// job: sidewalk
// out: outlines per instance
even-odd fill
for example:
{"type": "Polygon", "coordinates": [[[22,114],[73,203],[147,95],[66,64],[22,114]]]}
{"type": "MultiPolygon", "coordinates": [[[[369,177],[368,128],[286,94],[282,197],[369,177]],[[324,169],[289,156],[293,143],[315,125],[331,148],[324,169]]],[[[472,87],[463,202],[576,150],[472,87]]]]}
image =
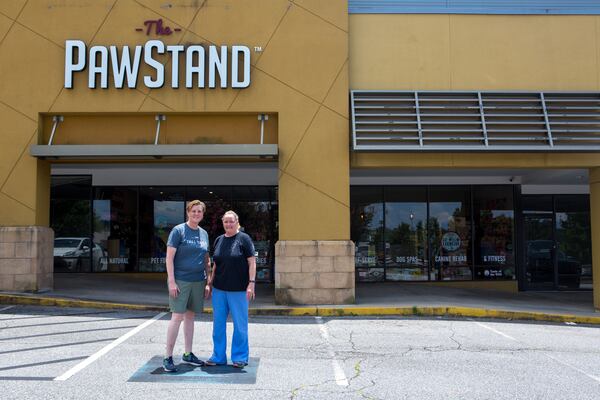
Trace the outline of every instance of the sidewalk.
{"type": "MultiPolygon", "coordinates": [[[[564,322],[575,322],[587,324],[600,324],[600,313],[594,311],[592,292],[523,292],[515,293],[478,289],[462,289],[440,286],[432,286],[409,283],[367,283],[356,285],[356,304],[347,305],[299,306],[284,306],[274,305],[274,285],[257,284],[257,298],[251,305],[251,315],[312,315],[333,316],[356,315],[421,315],[432,316],[477,317],[564,322]]],[[[166,310],[167,298],[165,281],[155,276],[106,274],[55,274],[55,291],[38,294],[23,294],[0,292],[0,304],[31,304],[79,307],[166,310]]]]}

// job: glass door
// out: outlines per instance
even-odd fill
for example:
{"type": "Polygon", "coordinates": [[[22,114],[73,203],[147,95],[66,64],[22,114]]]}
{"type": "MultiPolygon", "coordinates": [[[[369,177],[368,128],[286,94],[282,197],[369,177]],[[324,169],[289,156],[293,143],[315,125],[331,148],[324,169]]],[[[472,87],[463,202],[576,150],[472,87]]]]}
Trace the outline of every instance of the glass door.
{"type": "Polygon", "coordinates": [[[471,217],[471,203],[470,188],[463,186],[434,186],[429,189],[429,237],[432,266],[431,275],[431,280],[472,280],[471,217]]]}
{"type": "Polygon", "coordinates": [[[526,284],[528,289],[554,289],[555,285],[556,270],[555,253],[555,245],[553,227],[553,216],[552,212],[525,213],[524,217],[525,251],[526,284]]]}
{"type": "Polygon", "coordinates": [[[557,281],[558,289],[564,290],[585,289],[592,289],[592,264],[589,201],[588,196],[574,195],[555,196],[555,217],[556,251],[558,277],[557,281]]]}
{"type": "Polygon", "coordinates": [[[385,187],[385,228],[384,232],[385,246],[385,279],[389,281],[427,281],[429,277],[427,246],[427,190],[426,186],[410,187],[392,187],[385,187]]]}

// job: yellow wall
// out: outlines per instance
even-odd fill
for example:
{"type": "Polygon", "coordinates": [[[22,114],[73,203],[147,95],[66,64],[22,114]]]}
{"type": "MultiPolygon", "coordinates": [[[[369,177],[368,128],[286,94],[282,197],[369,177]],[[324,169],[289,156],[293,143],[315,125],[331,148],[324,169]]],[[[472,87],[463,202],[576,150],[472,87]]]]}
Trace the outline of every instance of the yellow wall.
{"type": "MultiPolygon", "coordinates": [[[[580,91],[600,91],[600,28],[600,16],[525,16],[503,15],[388,15],[353,14],[349,18],[350,90],[419,90],[580,91]]],[[[399,153],[361,153],[351,154],[351,166],[358,168],[517,168],[566,168],[600,166],[600,155],[593,153],[586,154],[570,153],[423,153],[419,152],[399,153]]]]}
{"type": "MultiPolygon", "coordinates": [[[[348,70],[348,20],[346,0],[235,0],[170,1],[171,7],[164,7],[163,0],[101,0],[83,3],[77,0],[53,1],[52,0],[0,2],[0,117],[3,122],[0,133],[0,225],[27,225],[47,222],[48,164],[28,156],[28,145],[46,141],[49,125],[40,120],[40,114],[106,113],[110,114],[161,113],[276,113],[277,137],[269,130],[269,140],[279,145],[279,231],[281,240],[349,239],[348,70]],[[170,27],[182,29],[181,33],[159,38],[168,44],[210,43],[220,45],[244,44],[251,49],[262,46],[263,52],[252,52],[252,85],[246,89],[146,89],[87,89],[87,73],[76,74],[73,90],[63,89],[64,43],[66,39],[81,39],[88,45],[138,45],[151,38],[134,30],[146,20],[162,18],[170,27]]],[[[181,132],[167,121],[165,139],[186,140],[171,132],[181,132]]],[[[139,132],[154,131],[154,121],[138,121],[139,132]]],[[[74,144],[73,132],[66,131],[61,139],[60,127],[57,138],[74,144]]],[[[86,134],[105,131],[103,122],[97,122],[86,134]]],[[[124,143],[139,140],[136,134],[123,135],[124,143]]],[[[221,135],[221,140],[231,143],[236,141],[221,135]]],[[[239,125],[227,128],[233,133],[239,125]]],[[[258,136],[257,127],[251,133],[258,136]]]]}
{"type": "Polygon", "coordinates": [[[600,16],[525,16],[503,15],[376,15],[352,14],[349,19],[350,89],[425,90],[561,90],[569,91],[588,90],[593,91],[600,90],[600,68],[598,64],[600,49],[600,16]]]}
{"type": "MultiPolygon", "coordinates": [[[[182,113],[178,114],[162,113],[167,118],[161,122],[159,138],[159,144],[256,144],[260,142],[260,123],[256,113],[249,114],[239,113],[182,113]]],[[[59,123],[52,144],[154,144],[157,123],[155,119],[156,113],[100,114],[71,114],[61,113],[64,117],[64,121],[59,123]]],[[[271,113],[264,126],[264,144],[277,144],[277,136],[278,117],[276,113],[271,113]]],[[[47,144],[51,134],[53,124],[52,115],[42,115],[42,125],[41,144],[47,144]]]]}
{"type": "Polygon", "coordinates": [[[351,165],[356,168],[484,168],[584,168],[600,166],[600,156],[596,153],[509,153],[475,152],[468,153],[430,152],[383,153],[369,152],[352,152],[351,157],[351,165]]]}

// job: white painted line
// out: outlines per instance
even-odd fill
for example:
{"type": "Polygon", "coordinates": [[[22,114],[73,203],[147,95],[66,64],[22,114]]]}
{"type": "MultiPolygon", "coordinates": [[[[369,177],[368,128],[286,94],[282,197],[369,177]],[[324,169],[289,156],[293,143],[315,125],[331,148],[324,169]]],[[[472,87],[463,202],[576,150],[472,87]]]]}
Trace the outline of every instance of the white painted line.
{"type": "MultiPolygon", "coordinates": [[[[561,360],[560,360],[553,356],[544,352],[540,352],[547,357],[557,362],[562,365],[574,370],[600,383],[600,377],[590,374],[582,370],[581,369],[561,360]]],[[[514,338],[495,329],[477,321],[473,321],[478,325],[487,329],[497,334],[512,340],[518,342],[525,344],[525,343],[518,340],[514,338]]]]}
{"type": "Polygon", "coordinates": [[[495,333],[509,339],[514,341],[518,341],[518,340],[493,328],[482,323],[476,321],[472,321],[474,322],[478,325],[495,333]]]}
{"type": "Polygon", "coordinates": [[[0,312],[10,309],[16,306],[12,305],[10,306],[8,306],[0,309],[0,312]]]}
{"type": "Polygon", "coordinates": [[[166,312],[162,312],[151,318],[114,341],[72,368],[63,374],[53,379],[56,381],[64,381],[68,379],[94,362],[117,346],[125,341],[167,314],[166,312]]]}
{"type": "Polygon", "coordinates": [[[323,322],[322,317],[318,316],[315,319],[319,325],[320,331],[322,337],[325,341],[327,345],[327,351],[329,356],[332,360],[332,362],[336,384],[340,386],[348,386],[349,384],[340,362],[335,358],[335,354],[332,346],[329,340],[329,334],[328,330],[326,326],[323,322]]]}
{"type": "Polygon", "coordinates": [[[566,362],[560,360],[551,355],[544,353],[542,354],[544,354],[551,359],[563,365],[583,374],[584,375],[600,383],[600,377],[589,374],[586,372],[566,362]]]}

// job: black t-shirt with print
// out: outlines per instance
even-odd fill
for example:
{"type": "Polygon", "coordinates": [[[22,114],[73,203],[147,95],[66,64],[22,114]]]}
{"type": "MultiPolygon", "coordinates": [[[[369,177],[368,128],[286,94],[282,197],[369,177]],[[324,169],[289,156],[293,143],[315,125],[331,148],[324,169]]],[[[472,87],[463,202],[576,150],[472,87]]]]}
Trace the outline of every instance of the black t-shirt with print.
{"type": "Polygon", "coordinates": [[[255,249],[252,240],[248,234],[239,231],[236,235],[229,237],[222,235],[215,240],[213,258],[216,264],[216,268],[213,286],[218,289],[226,291],[246,291],[249,281],[249,267],[247,258],[255,255],[255,249]]]}

